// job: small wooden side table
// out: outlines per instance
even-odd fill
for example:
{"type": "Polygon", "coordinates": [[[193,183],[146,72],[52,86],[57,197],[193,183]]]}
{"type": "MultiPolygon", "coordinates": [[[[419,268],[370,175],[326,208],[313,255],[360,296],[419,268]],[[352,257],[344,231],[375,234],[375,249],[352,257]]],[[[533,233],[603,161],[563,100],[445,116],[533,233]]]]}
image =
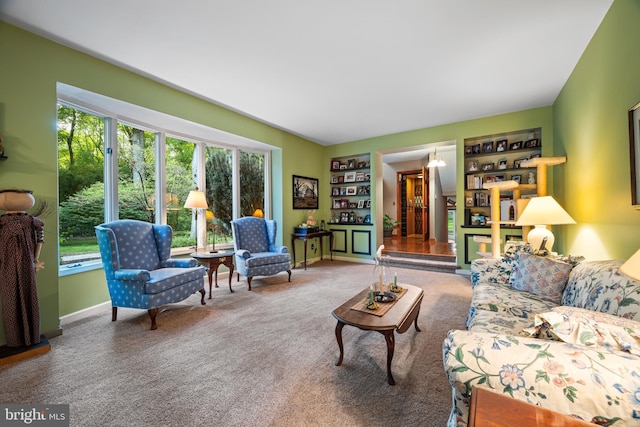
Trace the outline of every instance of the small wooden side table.
{"type": "Polygon", "coordinates": [[[233,254],[232,252],[224,252],[219,252],[214,253],[204,252],[200,252],[192,253],[190,256],[198,261],[203,266],[207,267],[207,271],[209,284],[209,299],[212,299],[212,277],[215,271],[215,287],[218,288],[217,277],[218,267],[221,265],[225,265],[229,270],[229,288],[230,292],[234,292],[231,287],[232,276],[234,271],[233,254]]]}
{"type": "Polygon", "coordinates": [[[494,392],[482,387],[473,387],[468,423],[468,427],[508,427],[512,426],[527,427],[593,427],[594,424],[522,401],[511,397],[507,395],[494,392]]]}
{"type": "Polygon", "coordinates": [[[319,238],[320,244],[320,259],[323,260],[323,237],[328,236],[330,240],[330,252],[331,260],[333,260],[332,256],[333,254],[333,232],[329,231],[321,230],[321,231],[310,233],[292,233],[291,237],[291,241],[293,254],[293,264],[295,269],[296,261],[295,240],[304,240],[304,265],[305,271],[307,268],[307,239],[319,238]]]}

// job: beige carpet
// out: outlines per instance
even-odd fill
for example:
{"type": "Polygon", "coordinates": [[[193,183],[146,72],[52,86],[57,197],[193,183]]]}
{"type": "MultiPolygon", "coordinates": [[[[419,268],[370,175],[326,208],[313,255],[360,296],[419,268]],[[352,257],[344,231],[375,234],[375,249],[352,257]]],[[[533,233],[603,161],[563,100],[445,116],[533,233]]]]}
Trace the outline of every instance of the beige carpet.
{"type": "Polygon", "coordinates": [[[251,292],[247,290],[246,280],[233,281],[235,292],[230,294],[224,278],[205,307],[200,305],[198,293],[182,303],[166,307],[158,314],[158,329],[150,332],[148,315],[142,310],[120,309],[118,322],[110,322],[110,311],[66,325],[62,336],[51,339],[52,351],[42,356],[1,368],[0,403],[70,403],[71,426],[444,426],[449,413],[451,392],[442,368],[441,345],[447,330],[463,328],[471,296],[469,280],[463,276],[396,268],[399,282],[423,287],[425,294],[418,323],[423,332],[417,332],[413,327],[405,334],[397,335],[392,370],[397,385],[391,386],[386,383],[386,347],[383,335],[344,326],[345,359],[341,367],[334,366],[339,353],[334,334],[336,322],[330,312],[373,280],[373,266],[326,260],[309,266],[308,270],[293,269],[291,283],[286,281],[286,274],[254,279],[251,292]]]}

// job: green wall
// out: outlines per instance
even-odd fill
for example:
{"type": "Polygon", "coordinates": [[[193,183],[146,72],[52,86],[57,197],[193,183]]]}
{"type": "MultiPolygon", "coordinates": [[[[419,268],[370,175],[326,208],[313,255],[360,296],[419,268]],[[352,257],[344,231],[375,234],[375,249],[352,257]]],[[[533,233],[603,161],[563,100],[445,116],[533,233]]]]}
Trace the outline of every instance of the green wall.
{"type": "Polygon", "coordinates": [[[554,104],[554,155],[567,155],[567,164],[562,168],[554,169],[554,193],[578,224],[562,227],[564,245],[560,248],[567,253],[581,254],[590,259],[626,259],[640,247],[640,210],[635,210],[631,205],[628,121],[627,110],[640,101],[640,56],[636,45],[640,39],[640,2],[632,0],[616,0],[592,40],[554,104]]]}
{"type": "MultiPolygon", "coordinates": [[[[626,258],[640,246],[640,212],[630,207],[630,197],[627,110],[640,100],[640,60],[633,47],[639,38],[640,4],[632,0],[616,0],[554,105],[545,107],[324,147],[194,97],[4,23],[0,21],[0,55],[5,58],[0,85],[0,130],[5,136],[4,144],[9,160],[0,163],[0,188],[30,188],[38,201],[45,201],[50,208],[41,216],[45,223],[45,243],[41,257],[47,267],[38,273],[42,332],[51,335],[59,333],[59,317],[106,301],[108,297],[101,270],[61,277],[57,273],[57,234],[56,82],[61,82],[263,142],[279,148],[273,152],[271,177],[273,186],[272,212],[281,225],[281,242],[289,245],[289,231],[304,220],[306,212],[292,209],[292,175],[320,177],[320,206],[315,219],[329,219],[329,162],[332,157],[371,153],[372,177],[376,171],[375,156],[377,152],[450,140],[457,141],[457,176],[463,176],[462,143],[465,138],[542,126],[544,155],[567,155],[568,163],[551,168],[550,179],[551,191],[579,224],[554,228],[557,250],[564,253],[581,254],[593,259],[626,258]]],[[[457,186],[458,200],[463,200],[463,183],[461,179],[457,186]]],[[[380,224],[375,223],[374,240],[381,234],[380,224]]],[[[458,246],[460,251],[463,233],[458,229],[458,246]]],[[[458,213],[458,224],[463,223],[461,209],[458,213]]],[[[373,197],[372,212],[378,210],[373,197]]],[[[0,344],[5,341],[0,327],[0,344]]]]}

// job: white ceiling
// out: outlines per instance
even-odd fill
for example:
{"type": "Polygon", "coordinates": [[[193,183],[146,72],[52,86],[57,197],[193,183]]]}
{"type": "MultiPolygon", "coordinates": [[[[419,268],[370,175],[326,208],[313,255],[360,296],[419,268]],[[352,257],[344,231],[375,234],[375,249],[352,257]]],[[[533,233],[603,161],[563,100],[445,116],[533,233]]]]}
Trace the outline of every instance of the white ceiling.
{"type": "Polygon", "coordinates": [[[552,104],[609,8],[613,0],[326,0],[313,2],[297,0],[181,0],[111,0],[107,2],[68,0],[0,0],[1,19],[75,48],[324,145],[329,145],[552,104]]]}

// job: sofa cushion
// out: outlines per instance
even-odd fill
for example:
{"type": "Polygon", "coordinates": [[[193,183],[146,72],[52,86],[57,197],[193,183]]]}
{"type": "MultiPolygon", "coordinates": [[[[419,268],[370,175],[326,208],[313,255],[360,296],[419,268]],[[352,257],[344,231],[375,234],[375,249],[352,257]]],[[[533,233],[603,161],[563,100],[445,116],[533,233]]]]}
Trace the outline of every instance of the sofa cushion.
{"type": "Polygon", "coordinates": [[[583,308],[594,311],[612,314],[617,316],[640,321],[640,281],[634,280],[618,271],[623,262],[619,260],[611,261],[592,261],[579,264],[573,270],[563,294],[562,305],[583,308]]]}
{"type": "Polygon", "coordinates": [[[568,280],[573,265],[547,257],[543,257],[521,252],[518,256],[518,262],[511,274],[509,283],[512,288],[522,291],[526,291],[559,304],[562,300],[563,292],[568,280]]]}
{"type": "Polygon", "coordinates": [[[612,351],[624,351],[640,356],[640,322],[628,321],[624,326],[611,315],[591,316],[584,312],[558,311],[553,310],[548,312],[537,314],[534,327],[524,329],[522,335],[539,338],[546,338],[589,347],[602,347],[612,351]]]}

